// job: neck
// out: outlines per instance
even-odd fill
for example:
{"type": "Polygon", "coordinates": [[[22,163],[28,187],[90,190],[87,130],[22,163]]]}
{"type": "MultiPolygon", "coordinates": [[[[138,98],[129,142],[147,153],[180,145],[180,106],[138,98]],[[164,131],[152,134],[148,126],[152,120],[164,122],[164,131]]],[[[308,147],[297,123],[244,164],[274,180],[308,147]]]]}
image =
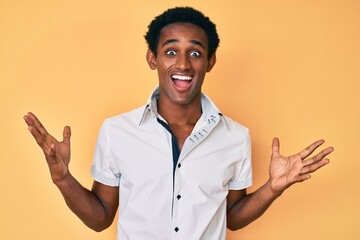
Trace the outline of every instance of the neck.
{"type": "Polygon", "coordinates": [[[160,94],[158,101],[158,113],[167,121],[169,125],[174,125],[178,126],[185,125],[195,125],[198,120],[201,116],[202,112],[201,105],[201,99],[200,95],[187,104],[177,104],[162,98],[160,94]]]}

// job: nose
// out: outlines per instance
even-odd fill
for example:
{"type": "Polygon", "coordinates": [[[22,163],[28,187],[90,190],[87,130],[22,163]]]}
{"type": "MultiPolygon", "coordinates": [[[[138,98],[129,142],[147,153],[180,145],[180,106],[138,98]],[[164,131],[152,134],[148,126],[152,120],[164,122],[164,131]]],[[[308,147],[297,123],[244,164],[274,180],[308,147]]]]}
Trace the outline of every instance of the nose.
{"type": "Polygon", "coordinates": [[[178,56],[176,60],[176,68],[183,71],[186,70],[190,69],[191,67],[189,56],[186,54],[178,54],[178,56]]]}

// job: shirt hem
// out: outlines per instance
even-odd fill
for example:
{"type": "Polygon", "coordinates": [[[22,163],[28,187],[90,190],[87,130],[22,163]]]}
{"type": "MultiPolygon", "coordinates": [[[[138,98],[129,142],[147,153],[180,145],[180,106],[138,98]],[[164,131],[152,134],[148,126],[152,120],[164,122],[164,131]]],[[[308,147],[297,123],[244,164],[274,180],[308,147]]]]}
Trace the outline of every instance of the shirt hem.
{"type": "Polygon", "coordinates": [[[239,190],[247,188],[251,186],[252,184],[252,179],[247,179],[247,180],[239,182],[230,182],[229,185],[229,190],[239,190]]]}

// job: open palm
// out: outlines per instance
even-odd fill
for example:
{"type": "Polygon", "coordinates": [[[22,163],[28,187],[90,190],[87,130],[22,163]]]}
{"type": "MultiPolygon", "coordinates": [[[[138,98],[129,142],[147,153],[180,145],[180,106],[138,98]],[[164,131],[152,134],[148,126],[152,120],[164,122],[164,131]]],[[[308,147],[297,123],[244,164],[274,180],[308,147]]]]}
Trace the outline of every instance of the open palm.
{"type": "Polygon", "coordinates": [[[329,159],[324,158],[333,151],[332,147],[327,148],[312,157],[308,158],[316,149],[324,143],[324,140],[319,140],[310,145],[306,148],[298,153],[290,156],[283,156],[279,153],[280,147],[279,139],[274,138],[272,144],[272,154],[271,158],[270,169],[269,168],[271,186],[272,190],[276,192],[282,192],[294,183],[301,182],[310,178],[310,173],[314,172],[325,165],[329,163],[329,159]]]}
{"type": "Polygon", "coordinates": [[[66,126],[63,132],[63,140],[64,141],[60,142],[47,132],[47,131],[41,123],[33,113],[28,113],[24,118],[25,122],[28,124],[28,128],[31,133],[39,146],[43,151],[50,170],[51,176],[54,182],[61,181],[65,177],[68,172],[68,167],[70,160],[70,142],[71,132],[70,127],[66,126]]]}

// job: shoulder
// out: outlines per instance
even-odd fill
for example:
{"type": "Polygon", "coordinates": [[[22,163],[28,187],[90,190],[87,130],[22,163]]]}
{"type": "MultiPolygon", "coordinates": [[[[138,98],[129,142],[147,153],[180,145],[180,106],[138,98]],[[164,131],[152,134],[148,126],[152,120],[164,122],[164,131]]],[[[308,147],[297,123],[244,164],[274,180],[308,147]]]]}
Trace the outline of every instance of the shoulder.
{"type": "Polygon", "coordinates": [[[221,115],[223,119],[222,120],[227,127],[230,132],[234,132],[236,134],[241,134],[248,135],[249,133],[249,129],[247,127],[236,121],[227,116],[223,115],[221,115]]]}
{"type": "Polygon", "coordinates": [[[114,140],[114,138],[119,141],[118,137],[125,136],[126,133],[131,134],[139,130],[139,124],[141,120],[142,116],[144,112],[145,106],[144,106],[124,113],[107,118],[104,120],[100,128],[98,139],[101,141],[107,141],[114,140]]]}
{"type": "Polygon", "coordinates": [[[127,112],[110,117],[105,119],[104,121],[104,125],[111,126],[116,126],[121,125],[126,123],[131,124],[139,124],[144,113],[146,106],[142,106],[142,107],[137,108],[127,112]]]}
{"type": "Polygon", "coordinates": [[[236,146],[242,148],[250,148],[251,144],[251,141],[250,132],[248,128],[242,124],[234,120],[229,117],[222,115],[222,126],[223,124],[222,130],[222,134],[221,135],[224,142],[226,140],[225,139],[236,146]]]}

